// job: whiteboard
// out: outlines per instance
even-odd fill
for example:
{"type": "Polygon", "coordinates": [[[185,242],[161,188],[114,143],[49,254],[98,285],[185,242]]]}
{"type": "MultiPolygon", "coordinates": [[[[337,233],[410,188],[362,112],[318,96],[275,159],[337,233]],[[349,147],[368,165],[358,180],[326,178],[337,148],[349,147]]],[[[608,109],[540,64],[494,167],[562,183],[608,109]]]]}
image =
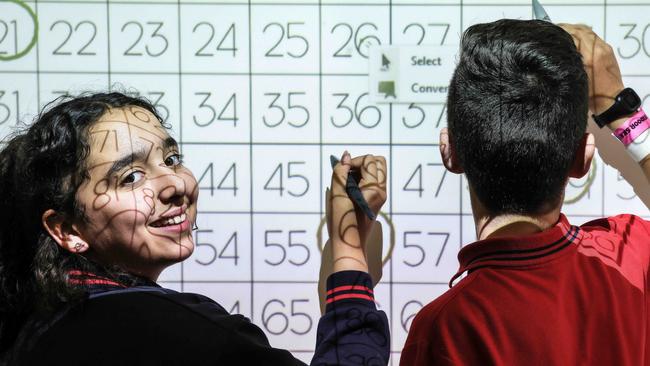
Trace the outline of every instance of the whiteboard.
{"type": "MultiPolygon", "coordinates": [[[[319,237],[324,211],[324,191],[330,180],[329,156],[347,149],[354,155],[368,153],[386,156],[390,164],[389,197],[380,219],[384,227],[384,276],[376,291],[377,304],[391,320],[393,364],[397,363],[411,320],[421,307],[445,291],[458,266],[456,254],[463,245],[476,240],[465,178],[444,171],[438,153],[438,133],[446,125],[444,104],[370,104],[368,96],[368,49],[373,45],[458,45],[461,32],[471,24],[507,17],[531,19],[531,3],[511,0],[469,1],[440,0],[272,1],[45,1],[0,1],[0,136],[6,136],[19,121],[30,121],[41,107],[59,95],[89,90],[123,89],[150,98],[165,117],[201,187],[196,250],[190,258],[164,272],[159,281],[166,287],[209,295],[230,311],[248,316],[266,332],[273,346],[291,350],[296,356],[308,362],[313,351],[319,314],[316,286],[320,260],[319,237]]],[[[585,22],[615,47],[626,85],[635,88],[650,111],[650,1],[547,0],[543,3],[554,22],[585,22]]],[[[649,217],[648,210],[620,174],[597,157],[590,176],[569,182],[564,211],[575,224],[606,215],[628,212],[649,217]]]]}

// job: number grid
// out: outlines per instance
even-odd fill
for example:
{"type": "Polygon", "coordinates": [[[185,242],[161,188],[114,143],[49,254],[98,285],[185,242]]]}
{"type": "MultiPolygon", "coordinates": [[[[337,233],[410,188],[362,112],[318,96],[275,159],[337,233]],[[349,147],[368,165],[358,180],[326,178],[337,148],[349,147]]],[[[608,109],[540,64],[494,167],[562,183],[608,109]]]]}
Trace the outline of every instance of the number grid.
{"type": "MultiPolygon", "coordinates": [[[[28,121],[61,90],[75,93],[89,88],[121,90],[126,86],[155,101],[168,119],[189,165],[200,182],[199,229],[195,234],[195,251],[191,258],[163,273],[160,283],[174,289],[203,293],[261,326],[274,346],[290,349],[307,362],[311,356],[319,312],[315,294],[320,257],[316,232],[324,214],[324,191],[330,179],[329,155],[348,149],[354,154],[369,153],[387,155],[389,167],[389,197],[383,218],[385,255],[392,250],[376,293],[378,305],[391,320],[391,364],[397,365],[409,324],[418,309],[446,290],[448,280],[457,268],[456,252],[475,237],[466,179],[445,173],[437,156],[439,132],[446,105],[373,105],[367,101],[367,46],[378,44],[458,44],[461,31],[472,24],[505,16],[528,18],[533,10],[523,1],[372,1],[105,1],[40,0],[26,2],[39,16],[39,40],[32,51],[17,61],[0,62],[0,137],[9,133],[18,120],[28,121]],[[68,22],[69,32],[53,25],[58,21],[68,22]],[[446,24],[448,36],[435,27],[446,24]]],[[[629,14],[629,6],[650,10],[650,1],[570,1],[549,0],[548,12],[555,21],[590,23],[617,51],[625,82],[637,90],[650,110],[650,23],[640,15],[629,14]]],[[[596,158],[595,179],[571,180],[566,199],[581,197],[574,203],[565,205],[564,211],[575,224],[626,210],[649,218],[648,212],[619,173],[596,158]]],[[[0,1],[0,53],[25,44],[31,31],[28,19],[10,3],[0,1]],[[20,31],[13,46],[10,21],[16,20],[20,31]]]]}

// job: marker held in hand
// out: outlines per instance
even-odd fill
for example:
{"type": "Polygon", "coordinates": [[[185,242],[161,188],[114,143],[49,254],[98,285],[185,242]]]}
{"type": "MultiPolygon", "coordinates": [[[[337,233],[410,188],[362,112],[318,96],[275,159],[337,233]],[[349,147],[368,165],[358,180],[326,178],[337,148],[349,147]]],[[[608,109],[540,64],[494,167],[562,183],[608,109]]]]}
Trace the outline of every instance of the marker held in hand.
{"type": "Polygon", "coordinates": [[[552,22],[550,18],[545,10],[538,0],[532,0],[532,5],[533,9],[534,17],[533,19],[537,20],[541,20],[549,22],[552,22]]]}
{"type": "MultiPolygon", "coordinates": [[[[363,211],[370,220],[374,220],[376,216],[375,215],[370,208],[361,191],[358,183],[351,171],[348,175],[346,182],[346,191],[349,197],[354,203],[358,207],[363,211]]],[[[331,154],[330,159],[332,169],[339,163],[339,159],[332,155],[331,154]]]]}

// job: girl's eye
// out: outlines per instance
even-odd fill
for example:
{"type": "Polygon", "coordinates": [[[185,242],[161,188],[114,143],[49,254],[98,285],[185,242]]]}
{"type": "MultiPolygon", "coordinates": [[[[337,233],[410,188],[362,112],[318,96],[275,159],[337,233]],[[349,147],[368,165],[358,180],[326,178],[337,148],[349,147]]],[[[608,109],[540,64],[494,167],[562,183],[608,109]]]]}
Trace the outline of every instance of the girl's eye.
{"type": "Polygon", "coordinates": [[[132,184],[136,183],[142,179],[143,179],[144,175],[144,173],[140,171],[134,171],[125,176],[126,177],[122,180],[121,184],[132,184]]]}
{"type": "Polygon", "coordinates": [[[175,154],[171,155],[164,160],[164,163],[168,166],[176,166],[181,164],[182,162],[182,155],[178,154],[175,154]]]}

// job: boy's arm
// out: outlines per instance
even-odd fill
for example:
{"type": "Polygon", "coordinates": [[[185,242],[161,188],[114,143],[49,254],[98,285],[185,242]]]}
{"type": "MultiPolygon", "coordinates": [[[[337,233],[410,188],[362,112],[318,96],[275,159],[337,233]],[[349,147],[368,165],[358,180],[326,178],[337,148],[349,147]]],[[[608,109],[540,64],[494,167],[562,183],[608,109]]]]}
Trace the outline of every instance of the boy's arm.
{"type": "MultiPolygon", "coordinates": [[[[589,98],[590,110],[597,115],[605,111],[614,104],[615,97],[624,89],[621,72],[612,47],[594,33],[592,29],[584,25],[561,24],[559,25],[573,37],[577,48],[581,54],[589,80],[589,98]]],[[[640,179],[635,180],[634,188],[637,193],[650,192],[650,154],[638,163],[646,180],[640,179]]],[[[630,116],[626,116],[609,124],[609,128],[612,132],[625,123],[630,116]]],[[[638,195],[650,208],[650,195],[638,195]]],[[[650,144],[650,137],[643,143],[650,144]]],[[[616,166],[614,167],[622,171],[622,167],[616,166]]],[[[601,145],[597,136],[597,145],[601,145]]],[[[620,150],[625,149],[620,143],[620,150]]],[[[630,173],[629,168],[626,177],[630,173]]]]}

